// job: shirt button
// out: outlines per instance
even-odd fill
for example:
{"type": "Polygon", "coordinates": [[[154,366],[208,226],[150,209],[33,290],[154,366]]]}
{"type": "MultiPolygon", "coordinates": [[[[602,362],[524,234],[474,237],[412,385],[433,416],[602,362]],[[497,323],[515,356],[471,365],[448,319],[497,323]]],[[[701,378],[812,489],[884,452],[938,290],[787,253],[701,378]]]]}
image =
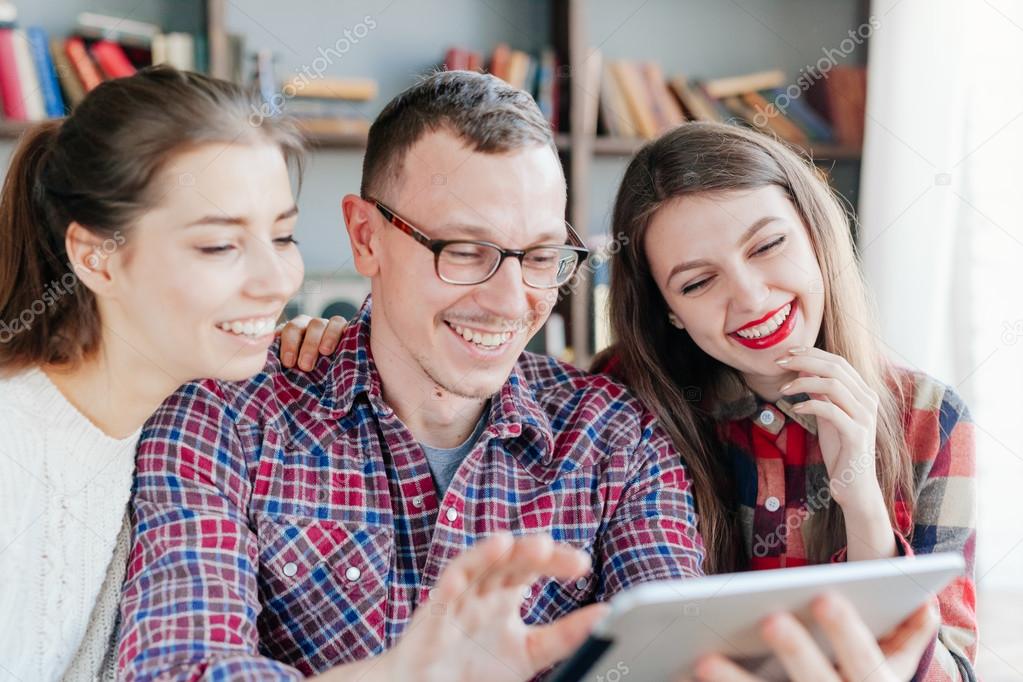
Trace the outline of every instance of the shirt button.
{"type": "Polygon", "coordinates": [[[288,577],[292,577],[296,575],[297,571],[297,566],[294,562],[289,562],[284,565],[283,570],[284,575],[288,577]]]}
{"type": "Polygon", "coordinates": [[[430,588],[428,591],[428,597],[431,599],[435,598],[436,588],[430,588]]]}
{"type": "Polygon", "coordinates": [[[527,585],[522,589],[522,595],[523,599],[529,599],[532,595],[532,587],[527,585]]]}
{"type": "Polygon", "coordinates": [[[577,590],[582,590],[586,588],[588,583],[587,579],[584,577],[579,577],[575,582],[575,586],[577,590]]]}
{"type": "Polygon", "coordinates": [[[777,511],[781,507],[780,502],[778,498],[774,496],[771,496],[766,499],[764,504],[766,509],[771,512],[777,511]]]}
{"type": "Polygon", "coordinates": [[[767,426],[771,425],[775,420],[775,416],[773,412],[769,409],[765,409],[760,413],[759,418],[760,422],[764,425],[767,426]]]}
{"type": "Polygon", "coordinates": [[[422,508],[424,504],[424,498],[420,495],[416,495],[412,500],[412,505],[417,508],[422,508]]]}
{"type": "Polygon", "coordinates": [[[449,507],[447,510],[445,515],[447,520],[450,522],[454,522],[457,518],[457,511],[453,507],[449,507]]]}
{"type": "Polygon", "coordinates": [[[345,575],[348,580],[352,582],[358,581],[361,576],[361,572],[359,568],[354,566],[351,566],[346,570],[345,575]]]}

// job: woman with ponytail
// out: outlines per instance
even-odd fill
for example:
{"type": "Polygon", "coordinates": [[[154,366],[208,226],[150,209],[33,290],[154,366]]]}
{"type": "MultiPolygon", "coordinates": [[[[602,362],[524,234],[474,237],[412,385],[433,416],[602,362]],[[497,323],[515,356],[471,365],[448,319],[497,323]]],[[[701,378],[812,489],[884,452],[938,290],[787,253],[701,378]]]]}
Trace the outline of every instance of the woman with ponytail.
{"type": "MultiPolygon", "coordinates": [[[[146,418],[181,384],[204,376],[240,381],[263,368],[277,318],[302,281],[303,265],[293,237],[297,213],[288,166],[301,160],[302,140],[288,122],[251,117],[259,107],[246,93],[229,83],[160,66],[98,85],[68,118],[39,124],[23,137],[10,163],[0,199],[0,595],[0,669],[20,680],[111,679],[115,619],[127,552],[126,510],[132,485],[135,446],[146,418]]],[[[318,321],[309,328],[304,352],[323,337],[323,348],[333,351],[340,328],[318,321]]],[[[289,328],[282,353],[297,352],[304,322],[289,328]]]]}
{"type": "MultiPolygon", "coordinates": [[[[972,426],[966,407],[953,390],[921,372],[894,364],[885,357],[843,208],[810,163],[776,140],[735,126],[697,123],[683,125],[644,147],[629,164],[615,202],[612,231],[626,244],[612,262],[610,317],[615,344],[597,359],[594,368],[616,374],[656,412],[686,460],[707,555],[703,567],[713,574],[953,550],[965,556],[968,571],[939,595],[940,618],[918,611],[895,636],[875,644],[849,604],[831,602],[831,616],[817,612],[841,662],[838,673],[792,618],[769,622],[764,633],[793,679],[972,679],[977,642],[973,575],[975,532],[972,426]]],[[[711,657],[698,671],[702,679],[753,680],[723,657],[711,657]]]]}

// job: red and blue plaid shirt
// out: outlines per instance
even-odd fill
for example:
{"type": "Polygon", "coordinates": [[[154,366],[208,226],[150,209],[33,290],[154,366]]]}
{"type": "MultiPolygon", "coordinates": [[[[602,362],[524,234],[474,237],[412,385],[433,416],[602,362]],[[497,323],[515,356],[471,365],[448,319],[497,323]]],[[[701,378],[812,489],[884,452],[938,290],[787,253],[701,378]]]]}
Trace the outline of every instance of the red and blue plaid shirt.
{"type": "Polygon", "coordinates": [[[520,614],[527,623],[544,623],[641,582],[698,575],[703,557],[687,481],[677,451],[650,413],[619,384],[604,376],[589,375],[545,357],[525,353],[489,407],[488,424],[442,499],[436,493],[427,461],[418,442],[383,399],[369,344],[371,302],[367,301],[332,356],[321,358],[312,372],[282,370],[274,348],[262,373],[245,383],[206,381],[185,385],[169,398],[145,426],[139,447],[132,513],[134,539],[123,592],[119,666],[124,679],[293,680],[380,653],[394,644],[448,561],[482,538],[499,531],[544,532],[591,553],[594,568],[588,576],[570,582],[541,578],[524,597],[520,614]]]}
{"type": "MultiPolygon", "coordinates": [[[[905,440],[914,466],[915,506],[912,516],[903,500],[896,500],[897,528],[893,529],[901,555],[951,551],[964,555],[967,571],[937,595],[943,623],[934,646],[923,658],[916,679],[934,682],[975,679],[973,668],[977,645],[977,631],[974,574],[976,500],[972,420],[962,399],[950,388],[921,372],[896,367],[892,384],[901,400],[905,440]]],[[[739,512],[751,570],[758,570],[810,564],[804,541],[805,522],[830,502],[829,477],[820,451],[815,417],[793,411],[794,401],[786,397],[768,404],[738,382],[722,382],[710,403],[719,436],[734,475],[739,512]]],[[[845,560],[844,547],[832,557],[833,562],[845,560]]]]}

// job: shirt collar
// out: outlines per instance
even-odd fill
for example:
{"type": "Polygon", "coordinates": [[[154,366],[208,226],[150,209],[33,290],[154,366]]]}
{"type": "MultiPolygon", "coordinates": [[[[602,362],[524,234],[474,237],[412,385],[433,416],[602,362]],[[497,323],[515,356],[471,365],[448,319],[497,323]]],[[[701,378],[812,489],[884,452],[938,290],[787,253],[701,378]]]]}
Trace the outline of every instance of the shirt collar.
{"type": "Polygon", "coordinates": [[[816,435],[817,431],[816,418],[812,415],[799,414],[792,409],[795,405],[808,399],[807,393],[784,396],[772,403],[763,400],[746,385],[736,373],[726,371],[720,373],[711,393],[709,407],[712,417],[717,421],[730,421],[750,419],[763,410],[766,405],[771,405],[786,416],[802,426],[807,432],[816,435]]]}
{"type": "MultiPolygon", "coordinates": [[[[488,424],[481,437],[490,438],[495,437],[512,441],[507,447],[534,478],[548,483],[556,477],[557,467],[553,467],[555,448],[549,419],[538,403],[520,367],[516,364],[508,379],[491,400],[488,424]]],[[[347,325],[326,376],[324,389],[320,397],[317,416],[336,419],[348,414],[359,396],[365,394],[379,415],[393,412],[383,399],[379,374],[375,366],[370,347],[372,297],[368,296],[357,314],[347,325]]]]}

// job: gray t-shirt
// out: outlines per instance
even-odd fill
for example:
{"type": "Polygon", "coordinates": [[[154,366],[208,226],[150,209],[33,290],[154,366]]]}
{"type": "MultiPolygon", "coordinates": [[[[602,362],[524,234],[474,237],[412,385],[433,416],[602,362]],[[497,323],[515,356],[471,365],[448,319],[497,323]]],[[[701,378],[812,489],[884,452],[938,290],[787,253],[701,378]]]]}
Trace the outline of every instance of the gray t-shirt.
{"type": "Polygon", "coordinates": [[[438,498],[443,498],[460,464],[471,451],[479,439],[486,425],[489,412],[489,404],[484,410],[473,432],[465,442],[453,448],[436,448],[420,443],[424,451],[438,494],[438,498]]]}

